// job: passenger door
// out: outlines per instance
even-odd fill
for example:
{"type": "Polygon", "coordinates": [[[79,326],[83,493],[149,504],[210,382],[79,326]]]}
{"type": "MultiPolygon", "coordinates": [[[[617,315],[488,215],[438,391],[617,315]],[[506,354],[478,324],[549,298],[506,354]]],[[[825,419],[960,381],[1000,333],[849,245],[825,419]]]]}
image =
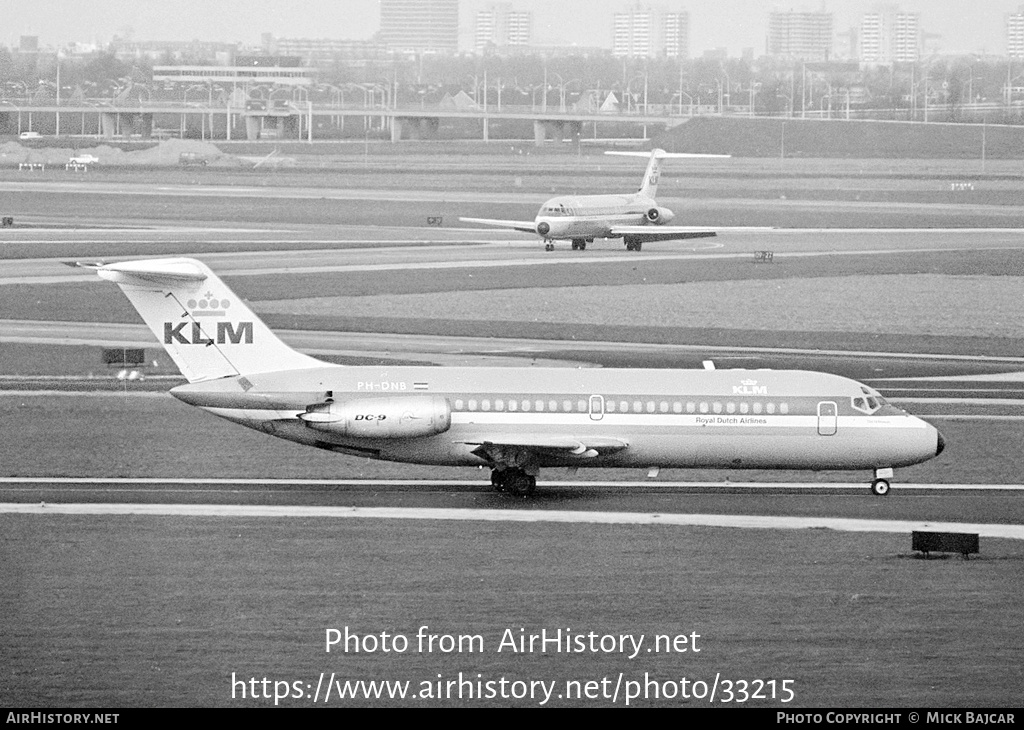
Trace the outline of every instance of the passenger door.
{"type": "Polygon", "coordinates": [[[834,402],[819,402],[817,409],[818,415],[818,435],[827,436],[835,435],[837,431],[837,404],[834,402]]]}

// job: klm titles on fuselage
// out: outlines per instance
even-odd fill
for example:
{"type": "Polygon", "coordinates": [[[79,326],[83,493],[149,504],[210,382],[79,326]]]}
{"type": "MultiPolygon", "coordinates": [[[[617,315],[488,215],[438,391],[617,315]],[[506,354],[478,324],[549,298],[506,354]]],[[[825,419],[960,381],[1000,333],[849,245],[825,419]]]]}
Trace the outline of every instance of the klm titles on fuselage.
{"type": "Polygon", "coordinates": [[[221,344],[253,344],[253,322],[217,322],[215,338],[211,338],[199,322],[164,323],[164,344],[202,345],[221,344]]]}

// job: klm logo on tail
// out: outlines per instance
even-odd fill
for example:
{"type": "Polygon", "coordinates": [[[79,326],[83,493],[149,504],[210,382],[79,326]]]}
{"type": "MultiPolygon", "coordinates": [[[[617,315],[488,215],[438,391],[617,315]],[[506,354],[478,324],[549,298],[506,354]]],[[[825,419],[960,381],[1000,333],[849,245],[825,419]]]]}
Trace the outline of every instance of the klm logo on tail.
{"type": "Polygon", "coordinates": [[[182,322],[175,325],[173,322],[164,322],[164,344],[206,345],[217,344],[253,344],[253,322],[238,322],[237,326],[230,322],[217,322],[215,339],[207,336],[199,322],[182,322]],[[191,323],[190,329],[185,329],[191,323]]]}
{"type": "Polygon", "coordinates": [[[238,322],[237,326],[230,322],[217,322],[215,339],[207,335],[201,322],[193,321],[197,318],[225,317],[231,305],[230,299],[217,297],[209,291],[201,298],[187,300],[187,308],[193,320],[190,328],[186,329],[190,323],[186,321],[178,323],[164,322],[164,344],[183,344],[200,345],[225,344],[253,344],[253,321],[238,322]]]}

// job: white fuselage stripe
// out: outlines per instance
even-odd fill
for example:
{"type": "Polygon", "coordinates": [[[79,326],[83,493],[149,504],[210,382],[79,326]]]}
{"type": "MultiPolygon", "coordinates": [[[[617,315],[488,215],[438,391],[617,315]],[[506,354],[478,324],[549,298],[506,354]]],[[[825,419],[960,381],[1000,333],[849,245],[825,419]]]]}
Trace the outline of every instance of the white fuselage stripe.
{"type": "MultiPolygon", "coordinates": [[[[576,429],[592,427],[626,428],[631,427],[688,429],[717,428],[774,428],[819,429],[819,418],[809,415],[784,415],[652,414],[606,414],[595,420],[587,414],[578,414],[523,412],[454,412],[451,418],[452,426],[469,426],[562,427],[576,429]]],[[[862,428],[928,428],[927,422],[913,416],[841,416],[835,419],[836,429],[862,428]]],[[[257,421],[297,418],[301,411],[289,410],[245,409],[206,407],[207,411],[226,418],[242,418],[257,421]]]]}

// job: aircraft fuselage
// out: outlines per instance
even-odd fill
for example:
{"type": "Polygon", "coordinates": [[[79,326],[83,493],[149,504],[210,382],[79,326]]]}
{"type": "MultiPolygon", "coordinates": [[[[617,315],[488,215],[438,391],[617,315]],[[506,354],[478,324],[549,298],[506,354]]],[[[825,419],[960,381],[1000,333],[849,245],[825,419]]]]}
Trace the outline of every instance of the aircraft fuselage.
{"type": "Polygon", "coordinates": [[[591,239],[612,237],[612,228],[619,226],[659,225],[671,221],[674,216],[671,211],[659,207],[653,199],[637,194],[624,195],[603,195],[553,198],[542,205],[535,219],[537,234],[546,239],[591,239]],[[655,220],[651,220],[651,210],[658,210],[655,220]]]}
{"type": "Polygon", "coordinates": [[[752,370],[669,370],[453,368],[378,368],[328,366],[321,368],[223,378],[180,386],[171,391],[177,398],[222,417],[302,444],[393,461],[456,466],[488,465],[477,445],[492,442],[542,443],[546,438],[571,436],[581,442],[579,453],[539,447],[534,462],[540,466],[753,468],[794,469],[856,469],[904,466],[930,459],[943,449],[938,431],[928,423],[884,402],[873,390],[846,378],[817,372],[752,370]],[[595,452],[583,449],[588,443],[615,443],[622,447],[595,452]],[[345,412],[346,424],[327,412],[345,412]]]}

